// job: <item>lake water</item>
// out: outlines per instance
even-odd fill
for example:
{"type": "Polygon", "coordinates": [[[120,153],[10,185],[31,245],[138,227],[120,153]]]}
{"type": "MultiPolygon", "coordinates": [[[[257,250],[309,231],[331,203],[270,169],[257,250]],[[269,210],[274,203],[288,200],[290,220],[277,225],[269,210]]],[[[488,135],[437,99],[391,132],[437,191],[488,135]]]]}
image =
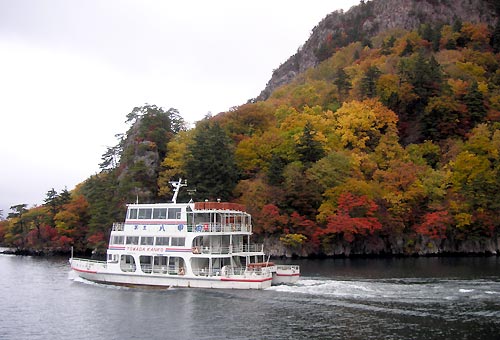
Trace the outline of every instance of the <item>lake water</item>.
{"type": "Polygon", "coordinates": [[[155,290],[117,287],[94,284],[80,279],[70,272],[67,259],[27,257],[0,255],[0,339],[104,339],[362,339],[500,339],[500,258],[436,258],[299,260],[303,275],[297,285],[275,287],[262,291],[187,289],[173,289],[155,290]]]}

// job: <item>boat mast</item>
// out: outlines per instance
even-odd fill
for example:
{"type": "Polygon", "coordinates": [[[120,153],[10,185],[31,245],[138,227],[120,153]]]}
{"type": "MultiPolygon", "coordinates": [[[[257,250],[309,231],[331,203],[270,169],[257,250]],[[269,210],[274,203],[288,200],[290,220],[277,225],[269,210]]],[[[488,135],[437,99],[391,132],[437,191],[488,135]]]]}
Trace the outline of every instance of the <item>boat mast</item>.
{"type": "Polygon", "coordinates": [[[175,204],[177,199],[178,194],[181,187],[186,186],[187,186],[187,180],[184,181],[184,183],[182,183],[182,177],[181,179],[180,177],[178,182],[172,181],[168,182],[174,187],[174,194],[171,201],[175,204]]]}

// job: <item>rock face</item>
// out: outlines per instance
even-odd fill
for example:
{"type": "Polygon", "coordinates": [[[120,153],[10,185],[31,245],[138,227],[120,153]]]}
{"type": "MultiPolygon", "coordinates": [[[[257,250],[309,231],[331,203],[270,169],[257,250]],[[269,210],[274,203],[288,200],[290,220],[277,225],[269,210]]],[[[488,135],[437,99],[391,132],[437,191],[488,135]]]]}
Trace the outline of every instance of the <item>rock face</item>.
{"type": "Polygon", "coordinates": [[[154,141],[144,137],[144,135],[141,131],[143,123],[143,119],[139,118],[133,125],[127,134],[127,138],[124,142],[122,157],[119,170],[118,181],[120,187],[126,186],[129,183],[135,183],[134,187],[125,189],[132,191],[131,195],[139,198],[143,202],[151,202],[157,194],[152,189],[151,183],[155,184],[159,165],[161,161],[159,153],[154,141]]]}
{"type": "Polygon", "coordinates": [[[353,7],[348,12],[337,11],[328,15],[314,28],[310,37],[300,50],[274,71],[272,76],[265,88],[256,99],[257,101],[266,100],[274,90],[283,85],[290,83],[297,75],[314,66],[327,57],[318,53],[327,40],[333,36],[345,36],[352,41],[356,41],[372,37],[386,30],[398,28],[409,30],[416,29],[423,23],[444,24],[451,24],[457,20],[476,23],[481,22],[494,26],[496,22],[495,0],[375,0],[366,2],[362,1],[360,5],[353,7]]]}
{"type": "Polygon", "coordinates": [[[460,255],[498,255],[500,252],[500,237],[494,237],[490,239],[476,240],[449,240],[451,239],[438,240],[422,237],[418,239],[405,239],[403,236],[385,243],[382,238],[372,237],[367,240],[362,240],[352,243],[339,241],[324,249],[318,255],[317,250],[307,246],[299,247],[292,249],[286,246],[276,237],[269,237],[264,240],[264,245],[269,255],[276,257],[311,257],[320,256],[335,257],[364,256],[440,256],[449,254],[460,255]]]}

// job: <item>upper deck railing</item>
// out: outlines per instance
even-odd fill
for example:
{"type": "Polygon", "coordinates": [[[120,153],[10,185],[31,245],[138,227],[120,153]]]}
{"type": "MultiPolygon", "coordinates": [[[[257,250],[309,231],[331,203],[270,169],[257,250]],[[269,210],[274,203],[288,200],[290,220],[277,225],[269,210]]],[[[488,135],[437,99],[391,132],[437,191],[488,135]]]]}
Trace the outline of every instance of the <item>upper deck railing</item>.
{"type": "Polygon", "coordinates": [[[224,246],[192,246],[192,254],[223,254],[246,253],[263,253],[263,244],[238,244],[240,245],[224,246]]]}
{"type": "MultiPolygon", "coordinates": [[[[210,223],[199,223],[195,225],[187,225],[184,230],[184,224],[180,230],[177,228],[180,226],[176,226],[176,230],[183,231],[201,233],[205,232],[218,233],[224,233],[239,232],[252,233],[252,226],[245,224],[238,224],[234,223],[232,224],[210,223]]],[[[112,227],[112,231],[125,231],[126,223],[120,222],[115,222],[112,227]]],[[[147,225],[146,220],[140,225],[147,225]]]]}
{"type": "Polygon", "coordinates": [[[195,202],[194,205],[195,210],[231,210],[236,211],[245,212],[246,210],[245,206],[240,204],[235,203],[221,202],[195,202]]]}

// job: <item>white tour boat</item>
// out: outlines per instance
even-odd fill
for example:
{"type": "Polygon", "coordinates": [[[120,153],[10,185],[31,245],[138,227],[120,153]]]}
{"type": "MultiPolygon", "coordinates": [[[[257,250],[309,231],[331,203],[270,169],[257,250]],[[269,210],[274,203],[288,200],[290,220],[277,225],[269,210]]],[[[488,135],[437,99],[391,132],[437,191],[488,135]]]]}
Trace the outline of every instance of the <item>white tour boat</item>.
{"type": "Polygon", "coordinates": [[[99,283],[132,286],[184,287],[242,289],[264,289],[276,284],[290,284],[299,280],[300,270],[298,265],[277,265],[269,261],[264,252],[262,244],[251,244],[252,227],[251,218],[242,205],[232,203],[210,202],[202,202],[176,203],[177,196],[181,187],[187,185],[180,180],[171,184],[175,187],[172,203],[140,204],[129,204],[124,223],[114,223],[111,231],[106,261],[99,261],[70,257],[71,268],[82,278],[99,283]]]}

